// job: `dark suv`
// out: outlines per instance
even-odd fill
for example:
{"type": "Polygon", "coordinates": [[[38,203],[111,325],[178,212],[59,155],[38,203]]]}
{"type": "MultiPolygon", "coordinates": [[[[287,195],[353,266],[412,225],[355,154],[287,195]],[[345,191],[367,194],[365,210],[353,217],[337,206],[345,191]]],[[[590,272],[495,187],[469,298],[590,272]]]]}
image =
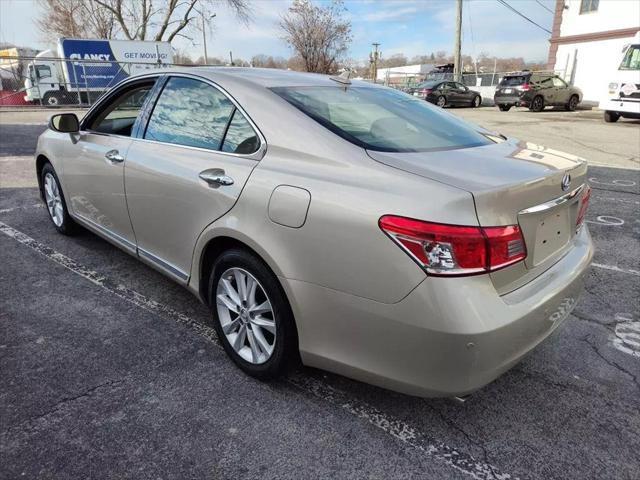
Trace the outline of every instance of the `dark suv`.
{"type": "Polygon", "coordinates": [[[545,106],[562,106],[569,111],[574,111],[582,99],[582,93],[580,89],[570,85],[554,74],[529,72],[524,71],[505,75],[496,88],[494,96],[494,101],[501,111],[507,111],[513,106],[524,106],[535,112],[542,111],[545,106]]]}

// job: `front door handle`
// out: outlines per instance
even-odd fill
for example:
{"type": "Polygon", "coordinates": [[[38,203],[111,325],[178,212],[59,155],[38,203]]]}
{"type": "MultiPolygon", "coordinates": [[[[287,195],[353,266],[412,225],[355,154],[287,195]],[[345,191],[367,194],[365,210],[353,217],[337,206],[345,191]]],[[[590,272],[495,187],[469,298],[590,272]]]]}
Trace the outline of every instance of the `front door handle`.
{"type": "Polygon", "coordinates": [[[111,162],[120,163],[124,161],[125,160],[123,156],[119,154],[119,151],[114,149],[109,151],[105,154],[105,158],[111,162]]]}
{"type": "Polygon", "coordinates": [[[220,169],[212,169],[203,171],[199,174],[199,178],[205,181],[211,186],[228,186],[233,185],[234,181],[233,179],[225,174],[224,170],[220,169]]]}

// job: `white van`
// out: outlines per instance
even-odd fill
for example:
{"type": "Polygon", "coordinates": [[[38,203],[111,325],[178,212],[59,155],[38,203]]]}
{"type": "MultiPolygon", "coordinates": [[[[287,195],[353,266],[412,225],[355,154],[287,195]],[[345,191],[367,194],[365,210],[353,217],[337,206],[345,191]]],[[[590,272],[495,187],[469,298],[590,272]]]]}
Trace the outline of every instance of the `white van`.
{"type": "Polygon", "coordinates": [[[625,46],[622,51],[621,59],[615,80],[608,84],[608,95],[600,101],[599,108],[605,111],[604,116],[605,122],[616,122],[620,117],[627,118],[640,118],[640,30],[635,36],[633,42],[625,46]]]}

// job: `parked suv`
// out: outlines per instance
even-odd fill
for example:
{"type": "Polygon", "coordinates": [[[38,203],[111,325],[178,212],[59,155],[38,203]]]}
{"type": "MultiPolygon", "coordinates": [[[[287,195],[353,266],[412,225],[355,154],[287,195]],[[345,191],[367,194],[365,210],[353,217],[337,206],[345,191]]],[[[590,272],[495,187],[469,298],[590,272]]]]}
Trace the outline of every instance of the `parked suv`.
{"type": "Polygon", "coordinates": [[[547,106],[562,106],[569,111],[574,111],[582,99],[582,91],[576,87],[568,84],[556,75],[549,73],[537,73],[524,71],[505,75],[495,90],[494,101],[501,111],[507,111],[513,106],[524,106],[535,112],[541,111],[547,106]]]}

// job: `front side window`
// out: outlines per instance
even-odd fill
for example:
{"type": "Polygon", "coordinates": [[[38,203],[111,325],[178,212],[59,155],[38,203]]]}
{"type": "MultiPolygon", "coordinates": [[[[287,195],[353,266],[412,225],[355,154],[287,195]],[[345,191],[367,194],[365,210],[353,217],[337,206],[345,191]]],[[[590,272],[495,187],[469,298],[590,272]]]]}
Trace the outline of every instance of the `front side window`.
{"type": "Polygon", "coordinates": [[[640,70],[640,45],[633,45],[628,48],[622,61],[619,68],[621,70],[640,70]]]}
{"type": "Polygon", "coordinates": [[[216,150],[220,150],[221,145],[227,125],[235,107],[227,97],[211,85],[195,79],[180,77],[172,77],[168,81],[158,99],[151,115],[144,137],[146,139],[175,144],[216,150]]]}
{"type": "Polygon", "coordinates": [[[563,80],[558,77],[554,77],[553,79],[553,83],[554,87],[559,87],[563,88],[567,87],[567,85],[563,80]]]}
{"type": "Polygon", "coordinates": [[[583,14],[592,12],[596,12],[598,9],[599,4],[599,0],[583,0],[581,1],[580,10],[580,14],[583,14]]]}
{"type": "Polygon", "coordinates": [[[36,68],[36,74],[37,78],[47,78],[51,77],[51,69],[49,66],[43,65],[37,65],[36,68]]]}
{"type": "Polygon", "coordinates": [[[377,151],[398,152],[412,152],[451,149],[484,145],[493,143],[465,122],[442,110],[412,96],[389,88],[359,87],[316,86],[314,87],[279,87],[270,89],[275,93],[327,128],[348,141],[364,148],[377,151]]]}
{"type": "Polygon", "coordinates": [[[98,113],[88,126],[90,130],[102,133],[127,136],[131,136],[133,126],[139,114],[144,102],[154,83],[145,84],[129,90],[113,99],[108,106],[98,113]]]}

